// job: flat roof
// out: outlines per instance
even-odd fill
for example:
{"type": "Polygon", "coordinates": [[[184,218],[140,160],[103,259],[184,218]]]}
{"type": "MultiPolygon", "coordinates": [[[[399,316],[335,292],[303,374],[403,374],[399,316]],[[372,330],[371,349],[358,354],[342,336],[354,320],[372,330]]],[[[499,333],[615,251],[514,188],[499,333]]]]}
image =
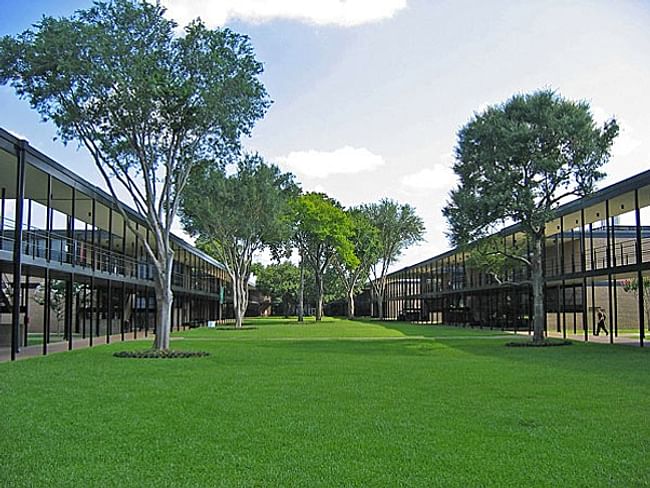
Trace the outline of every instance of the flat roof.
{"type": "MultiPolygon", "coordinates": [[[[650,170],[645,171],[603,188],[587,196],[570,201],[556,208],[554,212],[554,217],[547,225],[554,220],[590,207],[645,186],[650,185],[650,170]]],[[[412,269],[433,261],[454,255],[458,250],[458,246],[453,249],[399,269],[388,274],[387,276],[393,275],[407,270],[412,269]]],[[[519,222],[505,227],[492,235],[497,235],[501,234],[508,235],[521,231],[523,227],[519,222]]]]}

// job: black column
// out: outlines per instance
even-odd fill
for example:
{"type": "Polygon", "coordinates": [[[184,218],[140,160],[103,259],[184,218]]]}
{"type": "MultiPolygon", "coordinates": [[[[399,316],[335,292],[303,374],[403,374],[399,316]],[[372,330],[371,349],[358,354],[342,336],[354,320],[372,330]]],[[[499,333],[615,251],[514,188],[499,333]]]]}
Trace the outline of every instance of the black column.
{"type": "MultiPolygon", "coordinates": [[[[68,345],[68,349],[71,350],[73,345],[73,316],[72,311],[74,287],[74,272],[68,278],[66,282],[65,315],[65,329],[67,333],[68,345]]],[[[68,218],[68,224],[67,235],[68,241],[70,262],[73,268],[76,264],[77,260],[77,243],[75,239],[75,225],[76,203],[76,189],[72,187],[71,214],[68,218]]]]}
{"type": "Polygon", "coordinates": [[[50,334],[51,314],[50,302],[51,294],[51,284],[50,271],[49,267],[44,269],[44,308],[43,312],[44,316],[43,333],[43,355],[47,355],[47,349],[49,341],[50,334]]]}
{"type": "Polygon", "coordinates": [[[583,273],[582,286],[582,323],[584,336],[584,340],[588,342],[588,317],[587,294],[586,263],[586,247],[585,222],[585,213],[584,208],[581,209],[580,222],[580,262],[581,272],[583,273]]]}
{"type": "Polygon", "coordinates": [[[635,196],[635,213],[636,235],[636,254],[638,303],[639,325],[640,338],[639,339],[640,348],[644,346],[645,329],[645,320],[644,287],[642,269],[642,261],[643,257],[642,250],[641,220],[640,213],[638,189],[635,189],[634,198],[635,196]]]}
{"type": "Polygon", "coordinates": [[[107,282],[107,293],[106,298],[107,302],[106,307],[106,343],[109,344],[112,332],[113,307],[112,294],[112,280],[108,279],[107,282]]]}
{"type": "Polygon", "coordinates": [[[19,336],[21,292],[22,270],[22,228],[24,201],[25,177],[25,151],[26,141],[19,141],[16,145],[17,166],[16,179],[16,193],[14,243],[13,258],[14,262],[13,271],[13,294],[11,344],[11,360],[16,360],[16,355],[19,350],[19,336]]]}
{"type": "Polygon", "coordinates": [[[73,319],[72,308],[73,304],[74,284],[74,274],[70,274],[66,282],[65,313],[65,323],[64,328],[66,332],[68,341],[68,350],[71,350],[73,345],[73,319]]]}
{"type": "Polygon", "coordinates": [[[613,310],[612,277],[612,253],[613,249],[612,242],[612,229],[611,229],[609,200],[605,200],[606,216],[606,229],[607,233],[606,246],[607,271],[608,283],[608,297],[609,305],[608,309],[609,315],[609,340],[610,344],[613,343],[613,329],[612,324],[613,310]]]}

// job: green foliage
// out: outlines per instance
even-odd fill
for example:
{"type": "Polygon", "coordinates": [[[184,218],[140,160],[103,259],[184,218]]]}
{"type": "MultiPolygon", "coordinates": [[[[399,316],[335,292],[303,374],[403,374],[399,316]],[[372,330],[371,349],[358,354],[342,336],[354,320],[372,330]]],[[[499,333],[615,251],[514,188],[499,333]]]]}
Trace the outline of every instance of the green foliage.
{"type": "Polygon", "coordinates": [[[351,220],[339,203],[321,193],[307,193],[299,196],[292,201],[292,215],[291,219],[294,225],[293,244],[297,247],[302,260],[310,268],[313,273],[317,296],[316,303],[316,318],[321,320],[325,286],[324,276],[326,272],[336,257],[344,266],[357,267],[360,262],[354,252],[354,246],[351,240],[353,233],[353,225],[351,220]]]}
{"type": "MultiPolygon", "coordinates": [[[[623,287],[625,292],[630,292],[638,294],[639,288],[639,281],[636,277],[628,280],[623,280],[623,287]]],[[[650,276],[644,276],[642,281],[644,293],[650,292],[650,276]]]]}
{"type": "Polygon", "coordinates": [[[169,339],[173,253],[170,240],[170,232],[192,167],[200,160],[221,164],[239,153],[239,136],[250,133],[255,121],[263,116],[270,103],[264,87],[258,78],[263,66],[256,60],[248,38],[226,29],[211,30],[198,20],[188,25],[181,37],[174,34],[176,24],[163,16],[164,8],[158,3],[136,0],[110,0],[79,11],[69,18],[44,17],[34,28],[14,37],[5,36],[0,41],[0,83],[12,85],[20,97],[26,98],[45,120],[52,120],[64,142],[77,140],[87,148],[132,232],[137,233],[114,189],[119,184],[128,192],[134,205],[147,221],[154,243],[142,240],[156,270],[154,280],[159,313],[156,347],[166,348],[169,339]]]}
{"type": "Polygon", "coordinates": [[[361,211],[365,216],[379,231],[380,247],[380,263],[387,268],[398,258],[405,249],[424,240],[424,234],[425,230],[423,220],[417,214],[414,208],[408,204],[402,204],[390,199],[383,199],[379,202],[362,206],[361,211]]]}
{"type": "Polygon", "coordinates": [[[519,284],[523,284],[526,280],[513,279],[521,269],[523,264],[530,265],[528,245],[526,239],[521,239],[513,243],[511,237],[505,238],[497,233],[496,235],[485,237],[476,242],[471,246],[466,247],[468,254],[465,262],[467,267],[480,270],[490,276],[499,284],[508,282],[511,283],[515,281],[519,284]]]}
{"type": "Polygon", "coordinates": [[[347,210],[352,226],[353,231],[350,239],[354,247],[354,253],[358,261],[353,263],[346,263],[336,259],[333,264],[343,286],[343,291],[348,303],[348,317],[354,317],[354,295],[361,290],[369,278],[371,266],[379,260],[381,249],[380,233],[378,228],[373,224],[360,207],[347,210]]]}
{"type": "Polygon", "coordinates": [[[587,102],[575,102],[566,100],[552,91],[544,90],[527,95],[516,95],[503,104],[490,107],[482,113],[476,115],[459,131],[454,170],[460,179],[460,186],[451,192],[451,198],[443,212],[450,226],[449,236],[454,244],[462,245],[487,235],[503,224],[514,221],[520,222],[527,235],[541,236],[554,209],[567,198],[587,195],[594,190],[596,183],[605,175],[599,170],[608,160],[612,143],[618,132],[616,120],[610,120],[601,128],[596,127],[587,102]]]}
{"type": "Polygon", "coordinates": [[[239,328],[248,303],[248,284],[253,255],[264,248],[287,240],[291,234],[290,222],[287,218],[290,199],[299,191],[290,173],[281,173],[277,166],[265,164],[262,158],[255,154],[246,154],[239,162],[235,173],[228,175],[211,165],[201,165],[195,168],[183,198],[181,219],[187,232],[198,236],[197,245],[224,265],[231,278],[236,321],[239,328]]]}
{"type": "MultiPolygon", "coordinates": [[[[533,298],[533,342],[544,341],[544,288],[542,260],[542,242],[546,222],[551,218],[556,207],[568,198],[585,196],[594,190],[596,183],[605,175],[599,170],[609,159],[611,145],[618,132],[618,124],[612,119],[599,129],[593,120],[588,103],[568,101],[549,89],[526,95],[515,95],[503,104],[491,107],[473,117],[459,132],[454,169],[460,180],[459,186],[451,192],[449,201],[443,211],[450,228],[448,235],[454,245],[464,246],[483,238],[509,223],[518,222],[529,240],[531,251],[529,255],[515,254],[506,257],[516,257],[522,263],[530,267],[533,298]]],[[[490,273],[497,263],[493,260],[486,263],[486,271],[490,273]]]]}
{"type": "Polygon", "coordinates": [[[383,199],[379,202],[362,206],[360,211],[379,231],[379,247],[378,258],[371,266],[373,276],[372,285],[376,296],[380,319],[383,318],[383,310],[382,306],[386,280],[386,276],[390,267],[405,249],[424,240],[424,224],[421,218],[416,214],[415,209],[408,204],[401,204],[391,199],[383,199]]]}
{"type": "Polygon", "coordinates": [[[350,219],[352,228],[352,234],[350,237],[357,260],[351,263],[341,263],[348,272],[359,271],[361,276],[367,277],[371,265],[377,262],[380,257],[381,249],[381,237],[379,228],[375,225],[366,214],[361,207],[355,207],[348,210],[347,213],[350,219]]]}
{"type": "Polygon", "coordinates": [[[336,255],[347,265],[354,266],[358,264],[358,260],[354,253],[354,247],[351,239],[353,232],[352,223],[340,204],[322,193],[308,193],[299,196],[292,202],[293,220],[295,226],[294,243],[308,263],[322,272],[336,255]]]}
{"type": "Polygon", "coordinates": [[[104,164],[120,175],[133,168],[140,170],[145,158],[147,168],[154,172],[170,155],[180,167],[214,155],[217,147],[225,157],[238,148],[240,133],[249,133],[255,121],[263,115],[269,103],[264,87],[256,77],[262,72],[262,64],[256,61],[248,39],[227,29],[209,30],[198,20],[185,27],[184,36],[174,36],[175,23],[163,17],[164,10],[160,5],[132,0],[114,0],[96,3],[89,10],[81,10],[69,18],[45,17],[31,29],[14,38],[7,36],[0,41],[0,82],[9,83],[45,118],[54,121],[64,141],[82,140],[92,152],[98,151],[104,164]]]}
{"type": "MultiPolygon", "coordinates": [[[[274,263],[265,266],[259,263],[252,263],[252,272],[257,277],[256,288],[265,294],[271,296],[273,303],[281,303],[281,308],[274,310],[274,314],[282,313],[285,315],[294,314],[299,299],[300,275],[300,268],[289,261],[274,263]]],[[[345,289],[337,275],[330,266],[323,275],[323,299],[325,303],[345,296],[345,289]]],[[[305,271],[305,303],[313,306],[317,303],[318,293],[313,271],[308,267],[305,271]]]]}
{"type": "MultiPolygon", "coordinates": [[[[650,276],[642,276],[642,290],[644,307],[645,317],[645,325],[648,330],[650,330],[650,276]]],[[[626,293],[631,293],[638,298],[640,285],[638,278],[633,278],[622,281],[623,289],[626,293]]]]}
{"type": "Polygon", "coordinates": [[[253,253],[265,247],[288,239],[291,231],[290,224],[286,218],[289,208],[289,201],[298,191],[292,174],[281,172],[277,166],[266,164],[259,154],[245,154],[239,161],[235,172],[227,176],[222,170],[211,165],[198,165],[191,175],[187,190],[183,197],[181,209],[181,220],[186,231],[192,235],[199,236],[199,242],[210,248],[211,252],[225,265],[232,268],[243,257],[251,258],[253,253]]]}
{"type": "Polygon", "coordinates": [[[266,295],[270,296],[273,303],[281,302],[282,306],[282,313],[288,315],[290,311],[297,303],[300,284],[300,271],[298,267],[289,261],[276,264],[270,264],[266,266],[255,262],[252,266],[252,271],[256,278],[256,288],[266,295]]]}
{"type": "MultiPolygon", "coordinates": [[[[58,280],[54,279],[50,281],[49,294],[49,305],[51,310],[53,310],[58,321],[62,321],[65,313],[65,305],[67,290],[67,284],[65,280],[58,280]]],[[[73,295],[76,301],[79,301],[81,307],[89,307],[92,302],[89,285],[83,284],[75,281],[72,286],[73,295]]],[[[46,291],[44,284],[39,283],[34,291],[33,297],[35,302],[40,305],[45,305],[46,291]]]]}

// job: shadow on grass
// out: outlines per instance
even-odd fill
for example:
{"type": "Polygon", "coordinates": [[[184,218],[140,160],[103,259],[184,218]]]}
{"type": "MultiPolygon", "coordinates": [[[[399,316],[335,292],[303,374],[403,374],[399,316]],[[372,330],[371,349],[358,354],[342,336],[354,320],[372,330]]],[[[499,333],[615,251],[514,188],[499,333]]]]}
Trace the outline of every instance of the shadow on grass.
{"type": "Polygon", "coordinates": [[[380,320],[367,317],[353,319],[352,323],[357,323],[378,326],[385,329],[397,331],[408,336],[440,337],[457,336],[467,337],[476,336],[492,336],[505,335],[508,333],[498,329],[477,328],[439,324],[417,323],[402,321],[396,321],[380,320]]]}
{"type": "MultiPolygon", "coordinates": [[[[528,334],[511,334],[498,330],[483,329],[441,325],[417,324],[362,318],[342,323],[366,325],[399,332],[399,335],[370,337],[298,337],[292,340],[264,343],[259,346],[316,354],[337,354],[373,357],[383,355],[409,357],[440,354],[444,350],[454,358],[473,357],[477,360],[485,359],[491,364],[500,363],[502,368],[529,369],[540,372],[547,380],[559,375],[574,376],[576,382],[589,377],[611,377],[612,372],[624,384],[646,385],[648,351],[627,346],[576,342],[570,347],[550,347],[540,348],[518,347],[505,347],[506,343],[516,341],[526,342],[532,339],[528,334]]],[[[323,323],[335,323],[341,319],[326,318],[323,323]]],[[[281,324],[283,319],[273,319],[268,323],[281,324]]]]}

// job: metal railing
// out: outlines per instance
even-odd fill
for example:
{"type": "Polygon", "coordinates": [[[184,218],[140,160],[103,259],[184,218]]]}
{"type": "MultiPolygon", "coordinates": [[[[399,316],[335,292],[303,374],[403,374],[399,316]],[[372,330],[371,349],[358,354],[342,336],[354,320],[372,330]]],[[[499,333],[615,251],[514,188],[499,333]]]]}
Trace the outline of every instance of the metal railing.
{"type": "MultiPolygon", "coordinates": [[[[57,231],[48,231],[31,226],[24,225],[23,230],[21,247],[23,256],[43,259],[51,262],[79,267],[104,273],[137,279],[148,280],[153,280],[154,274],[154,265],[146,259],[140,259],[107,249],[99,245],[64,235],[65,230],[57,231]]],[[[172,277],[172,285],[180,287],[214,293],[218,293],[219,287],[215,277],[193,273],[174,271],[172,277]]],[[[0,250],[13,251],[14,241],[15,221],[5,216],[0,227],[0,250]]]]}
{"type": "MultiPolygon", "coordinates": [[[[609,267],[615,267],[632,265],[637,264],[637,244],[636,239],[629,239],[629,240],[617,242],[614,246],[609,247],[610,261],[610,266],[608,266],[608,245],[604,245],[585,250],[585,271],[605,270],[609,267]]],[[[547,255],[546,262],[546,277],[552,277],[564,274],[578,273],[583,271],[581,262],[580,249],[578,248],[574,251],[564,255],[564,267],[560,259],[554,255],[547,255]]],[[[641,243],[641,262],[650,262],[650,238],[642,238],[641,243]]]]}

